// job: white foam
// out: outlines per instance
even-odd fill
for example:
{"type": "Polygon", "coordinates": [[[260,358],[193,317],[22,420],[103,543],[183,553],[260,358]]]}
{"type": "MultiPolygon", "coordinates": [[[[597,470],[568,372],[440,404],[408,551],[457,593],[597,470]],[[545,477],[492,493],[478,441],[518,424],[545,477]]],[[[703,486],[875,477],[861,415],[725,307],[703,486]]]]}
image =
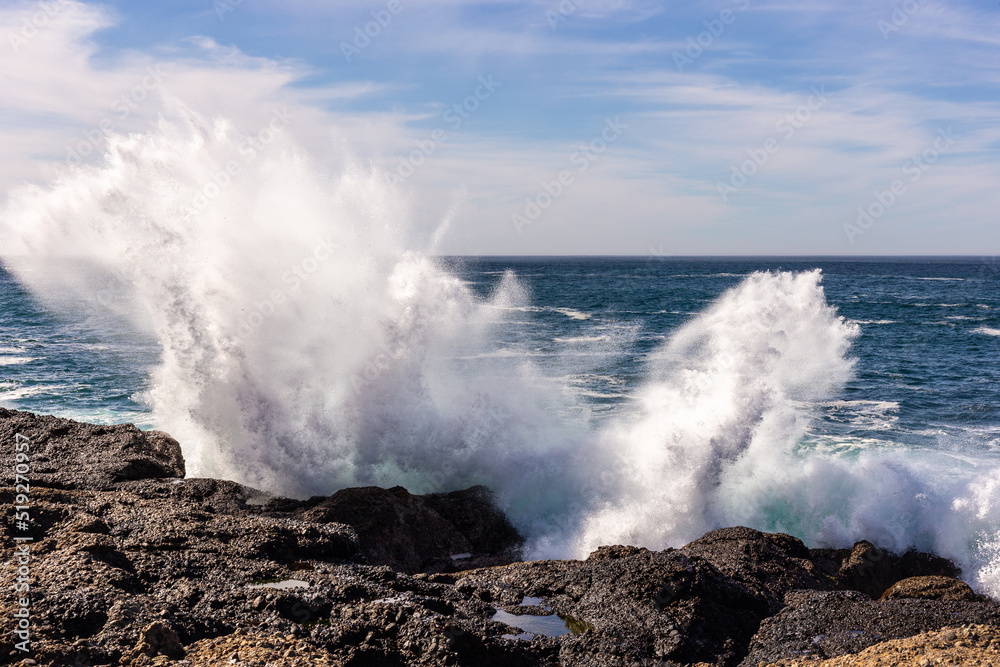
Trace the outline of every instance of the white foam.
{"type": "Polygon", "coordinates": [[[552,310],[563,314],[572,319],[579,320],[589,320],[593,315],[587,313],[569,308],[555,308],[552,310]]]}
{"type": "Polygon", "coordinates": [[[835,400],[822,403],[823,406],[838,408],[863,408],[879,412],[898,410],[900,406],[898,402],[892,401],[853,400],[852,400],[835,400]]]}
{"type": "Polygon", "coordinates": [[[927,277],[905,276],[890,276],[909,280],[934,281],[965,281],[965,278],[951,277],[927,277]]]}
{"type": "Polygon", "coordinates": [[[602,445],[619,458],[609,470],[620,471],[607,505],[590,514],[578,540],[577,553],[586,553],[602,543],[638,543],[658,547],[672,546],[691,539],[724,520],[720,513],[720,485],[733,466],[744,467],[750,461],[790,449],[803,434],[810,414],[797,406],[799,402],[826,398],[850,377],[853,364],[845,355],[859,329],[843,320],[825,302],[818,271],[798,274],[755,273],[721,297],[703,313],[680,329],[649,361],[649,380],[640,392],[638,413],[611,426],[602,436],[602,445]]]}
{"type": "Polygon", "coordinates": [[[997,329],[983,326],[975,329],[972,332],[991,336],[1000,336],[1000,329],[997,329]]]}
{"type": "Polygon", "coordinates": [[[869,430],[891,430],[898,421],[898,416],[894,414],[899,408],[899,403],[891,401],[850,400],[837,400],[820,403],[819,407],[825,408],[827,415],[835,419],[844,420],[855,426],[869,430]]]}
{"type": "MultiPolygon", "coordinates": [[[[94,308],[118,308],[164,346],[149,395],[157,425],[181,441],[190,475],[230,478],[277,494],[306,497],[358,485],[404,486],[417,494],[487,484],[526,535],[535,556],[585,555],[597,545],[622,542],[651,547],[677,546],[711,528],[738,524],[792,533],[814,544],[844,546],[864,537],[896,550],[916,546],[956,558],[981,588],[1000,596],[1000,571],[994,549],[1000,528],[1000,476],[995,454],[952,456],[891,446],[803,448],[816,412],[838,398],[854,367],[848,351],[860,330],[827,305],[818,273],[752,273],[709,305],[647,357],[646,381],[609,424],[594,431],[585,405],[562,376],[578,377],[628,352],[638,330],[622,327],[608,339],[587,342],[603,354],[582,354],[574,344],[544,358],[544,372],[524,353],[508,350],[509,315],[536,310],[516,276],[507,271],[493,294],[484,300],[421,250],[429,245],[410,232],[402,200],[380,176],[344,164],[332,174],[316,170],[308,156],[280,137],[252,160],[239,155],[244,136],[224,120],[208,123],[190,114],[165,121],[150,134],[112,138],[104,164],[70,170],[53,186],[12,192],[3,216],[6,265],[50,304],[72,290],[86,299],[112,281],[124,298],[93,300],[94,308]],[[221,165],[241,159],[241,173],[208,199],[221,165]]],[[[844,409],[888,415],[887,402],[844,409]]],[[[557,311],[579,321],[590,315],[566,307],[557,311]]]]}
{"type": "MultiPolygon", "coordinates": [[[[109,139],[109,151],[100,165],[72,169],[49,187],[27,187],[10,195],[2,220],[6,226],[2,249],[20,280],[57,307],[60,294],[75,293],[74,303],[84,303],[110,281],[124,297],[92,302],[95,309],[121,305],[139,329],[152,332],[164,347],[149,396],[157,426],[181,441],[190,475],[233,479],[277,494],[306,497],[358,485],[404,486],[417,494],[487,483],[522,525],[566,502],[565,489],[576,485],[571,452],[584,440],[586,424],[563,423],[552,416],[570,414],[578,398],[534,367],[522,352],[508,353],[497,340],[509,314],[532,307],[516,276],[506,271],[492,296],[484,300],[420,249],[429,245],[409,229],[406,208],[382,176],[344,163],[321,173],[302,150],[280,135],[252,159],[239,152],[247,137],[223,119],[209,122],[189,112],[168,115],[153,132],[109,139]],[[236,159],[242,169],[226,187],[216,187],[218,169],[236,159]]],[[[579,319],[586,314],[563,308],[567,316],[579,319]]]]}
{"type": "Polygon", "coordinates": [[[605,392],[582,389],[577,389],[573,392],[579,396],[602,399],[607,399],[616,398],[620,399],[629,398],[626,394],[615,392],[605,392]]]}
{"type": "Polygon", "coordinates": [[[553,337],[552,342],[569,343],[607,342],[611,340],[611,336],[607,335],[598,335],[596,336],[559,337],[553,337]]]}
{"type": "Polygon", "coordinates": [[[0,401],[7,402],[20,400],[43,393],[48,390],[38,387],[26,387],[20,386],[14,383],[0,383],[0,401]]]}
{"type": "Polygon", "coordinates": [[[959,562],[977,586],[995,596],[1000,595],[1000,569],[996,551],[983,550],[981,544],[1000,535],[1000,460],[994,454],[961,454],[904,448],[894,443],[872,439],[801,447],[816,409],[831,406],[866,420],[892,419],[899,405],[890,401],[845,401],[832,398],[853,374],[847,351],[858,330],[826,305],[817,273],[801,274],[756,274],[731,290],[674,335],[650,361],[650,379],[638,395],[638,409],[602,434],[604,447],[619,452],[595,493],[600,497],[575,537],[578,557],[600,544],[631,543],[656,548],[678,546],[712,528],[741,525],[791,533],[814,545],[845,546],[864,538],[900,552],[912,547],[938,552],[959,562]]]}
{"type": "Polygon", "coordinates": [[[37,358],[29,357],[5,356],[0,356],[0,366],[4,366],[23,365],[35,361],[37,358]]]}

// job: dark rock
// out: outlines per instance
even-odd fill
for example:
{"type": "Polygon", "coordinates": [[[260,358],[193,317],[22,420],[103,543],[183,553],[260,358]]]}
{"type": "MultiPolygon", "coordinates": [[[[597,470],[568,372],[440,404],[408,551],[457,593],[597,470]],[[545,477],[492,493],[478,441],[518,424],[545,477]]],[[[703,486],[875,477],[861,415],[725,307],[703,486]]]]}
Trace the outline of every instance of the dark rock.
{"type": "Polygon", "coordinates": [[[983,597],[976,594],[969,585],[955,578],[936,576],[919,576],[905,579],[896,583],[882,594],[879,600],[896,599],[920,599],[950,601],[987,601],[983,597]]]}
{"type": "Polygon", "coordinates": [[[116,489],[128,491],[149,499],[155,498],[168,499],[199,505],[201,510],[214,513],[240,514],[249,512],[256,513],[263,501],[269,498],[267,494],[231,481],[206,478],[189,478],[175,481],[170,484],[163,484],[158,480],[144,480],[125,482],[115,485],[116,489]]]}
{"type": "Polygon", "coordinates": [[[322,523],[335,522],[350,525],[357,531],[362,552],[370,565],[388,565],[396,570],[409,573],[452,571],[508,563],[519,559],[523,539],[496,505],[491,493],[484,487],[473,487],[464,491],[416,496],[399,487],[384,489],[378,487],[346,488],[326,498],[315,498],[296,504],[283,499],[268,504],[265,509],[275,515],[298,517],[305,521],[322,523]]]}
{"type": "MultiPolygon", "coordinates": [[[[276,498],[230,481],[170,478],[184,473],[178,447],[166,436],[144,434],[131,427],[98,427],[3,410],[0,417],[0,439],[20,432],[32,439],[32,465],[42,481],[31,486],[32,647],[39,664],[146,667],[183,656],[193,664],[230,664],[230,657],[247,664],[285,664],[294,657],[315,665],[505,667],[668,667],[699,662],[721,667],[789,657],[842,655],[889,637],[908,636],[947,625],[1000,622],[999,609],[954,579],[954,564],[926,553],[892,554],[864,541],[851,550],[808,549],[797,538],[738,527],[713,531],[681,548],[657,552],[630,546],[603,546],[583,561],[512,562],[523,542],[485,488],[416,497],[400,487],[351,489],[304,501],[276,498]],[[501,608],[510,622],[527,617],[555,624],[567,634],[545,638],[493,620],[501,608]],[[850,587],[887,595],[878,602],[850,587]]],[[[14,525],[0,522],[0,559],[15,563],[14,525]]],[[[16,569],[0,570],[0,588],[14,589],[16,569]]],[[[13,634],[0,635],[0,655],[11,655],[13,634]]],[[[0,486],[0,504],[14,505],[14,491],[0,486]]],[[[11,599],[0,599],[0,615],[12,617],[11,599]]]]}
{"type": "Polygon", "coordinates": [[[493,564],[503,564],[521,559],[524,540],[497,505],[492,492],[484,486],[476,486],[463,490],[422,496],[427,506],[453,525],[456,531],[467,539],[474,554],[485,554],[493,557],[493,564]]]}
{"type": "Polygon", "coordinates": [[[615,545],[609,546],[601,546],[589,555],[586,560],[591,561],[605,560],[622,558],[644,552],[648,551],[648,549],[631,546],[615,545]]]}
{"type": "Polygon", "coordinates": [[[825,585],[811,560],[811,552],[800,540],[789,535],[780,533],[768,534],[745,527],[735,527],[712,531],[684,547],[681,551],[691,556],[703,558],[715,567],[724,575],[737,581],[768,600],[768,609],[773,613],[782,607],[784,594],[791,589],[822,589],[825,585]]]}
{"type": "Polygon", "coordinates": [[[783,659],[804,658],[830,658],[858,652],[868,647],[890,639],[908,637],[949,626],[973,623],[1000,623],[1000,607],[990,602],[968,602],[898,599],[875,602],[867,595],[854,591],[795,591],[786,596],[787,607],[776,615],[764,621],[750,645],[748,654],[741,664],[745,667],[756,667],[760,662],[769,663],[783,659]]]}
{"type": "Polygon", "coordinates": [[[157,621],[145,627],[140,633],[138,643],[130,656],[125,657],[124,662],[134,660],[140,656],[152,657],[163,655],[173,659],[180,659],[184,657],[184,650],[176,633],[168,626],[161,622],[157,621]]]}
{"type": "Polygon", "coordinates": [[[861,591],[874,598],[878,598],[881,594],[898,581],[915,576],[942,576],[956,578],[961,571],[949,560],[936,556],[911,550],[901,556],[877,547],[866,540],[856,543],[850,554],[842,563],[836,578],[838,588],[861,591]]]}
{"type": "Polygon", "coordinates": [[[558,612],[588,624],[594,631],[563,641],[559,654],[563,664],[606,664],[639,665],[654,661],[684,663],[704,661],[714,664],[729,664],[743,657],[746,647],[762,620],[782,607],[785,592],[806,585],[819,588],[822,583],[814,577],[808,551],[801,542],[787,535],[768,535],[745,527],[715,531],[679,550],[656,552],[630,547],[601,547],[586,560],[525,563],[467,573],[455,587],[483,599],[505,603],[524,595],[542,597],[558,612]],[[614,663],[602,662],[614,655],[614,663]]]}
{"type": "MultiPolygon", "coordinates": [[[[108,490],[117,482],[142,479],[184,477],[185,471],[180,445],[168,435],[155,431],[143,432],[133,425],[105,426],[86,424],[65,419],[0,408],[0,442],[14,443],[17,433],[29,439],[30,478],[32,485],[68,489],[108,490]]],[[[0,449],[0,463],[4,470],[14,470],[15,448],[12,444],[0,449]]]]}

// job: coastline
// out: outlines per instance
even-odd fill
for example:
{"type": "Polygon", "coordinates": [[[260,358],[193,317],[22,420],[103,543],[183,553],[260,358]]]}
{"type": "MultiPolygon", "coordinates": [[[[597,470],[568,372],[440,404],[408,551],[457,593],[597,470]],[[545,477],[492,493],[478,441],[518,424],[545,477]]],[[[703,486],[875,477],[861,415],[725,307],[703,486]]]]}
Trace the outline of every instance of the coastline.
{"type": "MultiPolygon", "coordinates": [[[[17,636],[4,631],[0,654],[11,664],[70,665],[263,664],[284,665],[754,665],[820,659],[903,650],[915,661],[935,651],[967,651],[1000,665],[1000,607],[958,580],[959,569],[945,558],[917,552],[894,554],[865,541],[849,549],[810,549],[794,537],[734,527],[713,531],[681,548],[655,552],[632,546],[605,546],[580,561],[520,561],[520,537],[484,488],[415,497],[400,487],[349,489],[304,501],[276,498],[223,479],[186,479],[180,445],[165,433],[140,431],[132,426],[98,426],[0,408],[0,438],[4,470],[26,466],[29,525],[6,522],[1,549],[5,563],[17,563],[19,548],[29,554],[29,652],[16,648],[17,636]],[[521,622],[542,631],[534,634],[509,624],[521,622]]],[[[7,567],[0,613],[6,624],[17,618],[16,567],[7,567]]],[[[13,484],[1,490],[12,515],[19,495],[13,484]]]]}

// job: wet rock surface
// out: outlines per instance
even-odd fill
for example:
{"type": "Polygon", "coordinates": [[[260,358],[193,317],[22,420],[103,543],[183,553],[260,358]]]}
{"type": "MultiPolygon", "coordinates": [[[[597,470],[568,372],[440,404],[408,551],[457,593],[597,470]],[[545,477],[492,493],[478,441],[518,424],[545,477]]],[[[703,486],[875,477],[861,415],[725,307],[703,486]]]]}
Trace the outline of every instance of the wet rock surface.
{"type": "Polygon", "coordinates": [[[87,424],[65,419],[0,408],[0,442],[11,444],[0,449],[0,463],[5,471],[13,471],[15,463],[15,434],[21,434],[31,440],[31,483],[54,488],[108,489],[118,482],[141,479],[183,477],[185,470],[180,445],[167,434],[154,431],[144,432],[132,425],[106,426],[87,424]]]}
{"type": "Polygon", "coordinates": [[[905,579],[894,584],[883,593],[879,600],[896,599],[921,599],[955,601],[987,601],[983,597],[976,594],[968,584],[952,577],[932,576],[919,576],[905,579]]]}
{"type": "Polygon", "coordinates": [[[1000,626],[968,625],[922,633],[909,638],[890,640],[873,646],[858,653],[831,659],[806,662],[800,659],[787,659],[774,663],[769,663],[764,667],[802,667],[806,665],[813,667],[928,667],[940,665],[960,665],[966,667],[997,667],[1000,663],[1000,626]]]}
{"type": "MultiPolygon", "coordinates": [[[[184,463],[168,436],[143,434],[128,427],[95,427],[0,410],[0,440],[8,457],[16,432],[31,438],[33,468],[30,531],[16,530],[10,518],[1,525],[0,558],[14,563],[14,536],[30,535],[32,658],[38,665],[467,665],[471,667],[740,665],[846,656],[889,641],[958,625],[1000,624],[999,606],[968,591],[950,562],[924,553],[891,554],[863,541],[850,550],[809,549],[793,537],[736,527],[713,531],[682,548],[656,551],[627,546],[604,546],[582,561],[514,562],[522,541],[484,488],[416,497],[401,489],[347,489],[329,497],[300,500],[279,499],[229,481],[181,478],[184,463]],[[95,442],[111,453],[91,452],[95,442]]],[[[0,636],[0,665],[24,659],[9,631],[0,636]]],[[[12,619],[16,602],[11,592],[0,597],[0,616],[12,619]]],[[[17,573],[10,567],[0,573],[0,588],[12,592],[17,573]]],[[[12,507],[14,490],[5,486],[0,501],[12,507]]]]}
{"type": "Polygon", "coordinates": [[[826,659],[856,653],[879,643],[960,624],[985,623],[1000,625],[1000,607],[990,602],[980,602],[904,599],[876,601],[857,591],[795,591],[786,595],[787,606],[776,615],[764,621],[750,644],[749,656],[741,664],[745,667],[757,667],[760,663],[777,662],[784,659],[826,659]]]}
{"type": "Polygon", "coordinates": [[[312,522],[349,524],[357,531],[367,562],[374,565],[385,565],[402,572],[438,572],[507,563],[519,559],[523,539],[506,517],[496,506],[489,490],[480,486],[457,492],[414,496],[401,486],[388,489],[369,487],[343,489],[328,497],[319,497],[300,502],[278,499],[269,503],[264,509],[312,522]]]}
{"type": "MultiPolygon", "coordinates": [[[[959,570],[955,565],[946,559],[934,555],[911,550],[902,555],[898,555],[877,547],[868,541],[860,541],[842,561],[836,576],[840,588],[861,591],[874,598],[879,598],[883,592],[900,580],[913,577],[934,575],[953,578],[958,576],[959,570]]],[[[832,552],[835,559],[841,556],[843,552],[832,552]]]]}

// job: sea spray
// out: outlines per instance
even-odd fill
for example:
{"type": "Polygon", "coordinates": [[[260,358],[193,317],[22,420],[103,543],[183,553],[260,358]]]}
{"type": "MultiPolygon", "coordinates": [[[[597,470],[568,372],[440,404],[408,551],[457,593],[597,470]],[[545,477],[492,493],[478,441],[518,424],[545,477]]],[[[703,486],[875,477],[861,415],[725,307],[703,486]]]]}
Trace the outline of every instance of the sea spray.
{"type": "Polygon", "coordinates": [[[420,250],[398,198],[379,176],[349,166],[326,176],[291,141],[279,136],[222,185],[213,177],[238,154],[246,138],[224,119],[209,123],[187,110],[147,134],[112,138],[102,164],[77,168],[48,188],[31,187],[14,193],[6,211],[4,252],[19,277],[52,304],[70,290],[87,300],[97,285],[116,285],[122,296],[111,300],[143,330],[152,331],[162,345],[162,358],[154,371],[150,398],[157,425],[182,441],[190,475],[231,478],[280,494],[302,497],[356,485],[402,485],[419,494],[487,483],[524,526],[564,506],[564,485],[574,486],[571,449],[579,441],[572,428],[547,415],[566,413],[570,394],[529,366],[493,356],[495,333],[515,307],[525,305],[525,292],[512,274],[503,279],[489,299],[480,298],[420,250]],[[27,258],[46,258],[50,270],[40,270],[27,258]],[[209,182],[219,186],[210,199],[200,198],[209,182]]]}
{"type": "MultiPolygon", "coordinates": [[[[1000,597],[998,470],[996,456],[883,442],[877,447],[820,447],[813,433],[817,413],[842,398],[853,371],[851,347],[859,330],[827,304],[819,272],[752,273],[678,328],[648,360],[642,385],[603,421],[590,419],[565,378],[580,363],[579,346],[598,340],[609,357],[626,354],[635,335],[570,336],[553,347],[558,358],[542,368],[500,342],[518,339],[512,314],[535,313],[526,285],[509,271],[484,298],[423,251],[429,244],[411,231],[402,199],[378,175],[350,165],[324,170],[281,134],[226,179],[218,177],[250,137],[224,120],[208,122],[189,112],[177,112],[147,134],[112,138],[103,163],[71,169],[49,187],[27,187],[11,195],[2,220],[0,253],[22,283],[53,308],[109,310],[161,344],[149,398],[157,425],[182,441],[191,474],[225,477],[298,498],[359,484],[402,485],[417,493],[487,484],[526,535],[533,556],[582,556],[599,544],[626,542],[656,548],[676,546],[711,528],[736,524],[793,533],[812,545],[845,546],[862,537],[899,551],[915,545],[956,559],[979,589],[1000,597]]],[[[561,303],[548,309],[585,326],[606,326],[561,303]]]]}
{"type": "Polygon", "coordinates": [[[658,548],[680,545],[714,528],[743,524],[766,531],[791,533],[816,546],[848,546],[863,538],[899,552],[915,547],[953,558],[982,591],[1000,597],[1000,467],[995,457],[972,458],[945,451],[886,444],[876,449],[833,453],[821,450],[809,436],[818,406],[840,393],[854,372],[849,350],[860,330],[827,305],[818,271],[803,273],[755,273],[719,297],[712,305],[680,329],[649,360],[646,383],[637,393],[637,408],[613,421],[597,438],[601,446],[616,453],[614,489],[584,520],[573,550],[580,557],[602,543],[626,543],[658,548]]]}
{"type": "Polygon", "coordinates": [[[731,520],[726,502],[744,474],[753,474],[756,461],[789,455],[810,424],[811,402],[833,396],[851,376],[853,363],[846,355],[858,328],[845,322],[825,301],[818,271],[806,273],[757,273],[720,297],[710,308],[677,331],[649,361],[647,383],[637,392],[637,409],[610,424],[598,439],[602,446],[617,453],[618,492],[588,518],[579,537],[578,554],[608,542],[646,545],[660,548],[680,544],[731,520]]]}

